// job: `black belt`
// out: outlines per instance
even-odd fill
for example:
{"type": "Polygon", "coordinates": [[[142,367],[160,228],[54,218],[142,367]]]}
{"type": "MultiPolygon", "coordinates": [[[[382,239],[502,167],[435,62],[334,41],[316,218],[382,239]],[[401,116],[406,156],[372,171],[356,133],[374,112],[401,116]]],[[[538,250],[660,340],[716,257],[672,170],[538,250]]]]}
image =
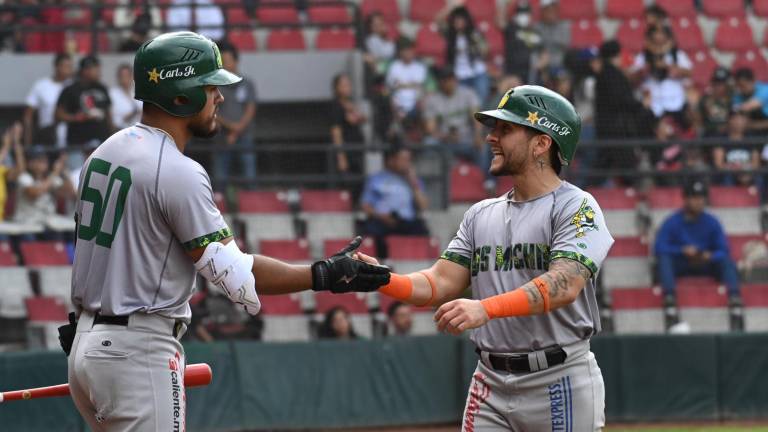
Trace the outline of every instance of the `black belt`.
{"type": "MultiPolygon", "coordinates": [[[[96,313],[94,317],[93,323],[94,325],[99,324],[115,325],[124,326],[128,326],[129,320],[129,316],[111,316],[101,315],[100,313],[96,313]]],[[[180,320],[176,320],[173,329],[172,337],[176,338],[183,327],[184,322],[180,320]]]]}
{"type": "MultiPolygon", "coordinates": [[[[489,353],[488,358],[490,364],[494,369],[511,373],[532,372],[531,367],[528,354],[515,354],[503,356],[494,355],[489,353]]],[[[564,350],[560,347],[553,347],[545,350],[544,352],[547,363],[547,367],[538,369],[539,370],[555,366],[563,363],[567,356],[564,350]]],[[[481,349],[476,349],[476,354],[481,355],[481,349]]]]}

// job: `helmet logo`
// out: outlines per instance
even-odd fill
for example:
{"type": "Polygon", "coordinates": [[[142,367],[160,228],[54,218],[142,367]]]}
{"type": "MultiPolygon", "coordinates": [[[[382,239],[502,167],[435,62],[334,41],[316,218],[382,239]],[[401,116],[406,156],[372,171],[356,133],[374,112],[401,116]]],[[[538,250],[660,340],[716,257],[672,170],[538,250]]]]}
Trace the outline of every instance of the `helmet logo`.
{"type": "Polygon", "coordinates": [[[159,73],[155,68],[148,72],[149,76],[149,81],[152,82],[159,83],[159,80],[164,80],[170,78],[185,78],[190,76],[194,76],[195,72],[194,66],[189,65],[183,68],[178,67],[169,70],[161,69],[159,73]]]}
{"type": "Polygon", "coordinates": [[[529,111],[526,120],[532,125],[536,125],[544,127],[549,129],[553,132],[561,136],[568,135],[571,133],[570,128],[566,126],[558,124],[549,120],[546,116],[539,117],[539,111],[533,112],[529,111]]]}
{"type": "Polygon", "coordinates": [[[513,89],[512,89],[505,93],[497,107],[497,109],[501,109],[505,106],[509,99],[513,91],[513,89]]]}
{"type": "Polygon", "coordinates": [[[526,120],[532,125],[536,124],[539,121],[538,112],[528,112],[529,115],[528,116],[526,120]]]}
{"type": "Polygon", "coordinates": [[[214,52],[216,63],[218,68],[222,68],[223,64],[219,48],[215,43],[214,46],[214,52]]]}
{"type": "Polygon", "coordinates": [[[152,70],[148,72],[149,75],[149,79],[148,79],[150,82],[159,83],[158,78],[159,80],[160,75],[157,71],[156,68],[153,68],[152,70]]]}

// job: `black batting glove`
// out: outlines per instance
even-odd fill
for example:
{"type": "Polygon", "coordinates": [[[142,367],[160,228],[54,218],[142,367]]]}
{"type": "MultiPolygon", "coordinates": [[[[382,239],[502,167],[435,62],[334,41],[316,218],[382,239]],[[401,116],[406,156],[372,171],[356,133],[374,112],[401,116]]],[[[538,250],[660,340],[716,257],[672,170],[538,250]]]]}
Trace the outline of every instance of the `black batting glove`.
{"type": "Polygon", "coordinates": [[[334,293],[359,292],[371,292],[388,283],[390,279],[390,269],[385,266],[371,264],[352,258],[352,254],[361,244],[362,238],[358,236],[343,249],[336,254],[322,261],[318,261],[312,264],[313,291],[330,291],[334,293]]]}

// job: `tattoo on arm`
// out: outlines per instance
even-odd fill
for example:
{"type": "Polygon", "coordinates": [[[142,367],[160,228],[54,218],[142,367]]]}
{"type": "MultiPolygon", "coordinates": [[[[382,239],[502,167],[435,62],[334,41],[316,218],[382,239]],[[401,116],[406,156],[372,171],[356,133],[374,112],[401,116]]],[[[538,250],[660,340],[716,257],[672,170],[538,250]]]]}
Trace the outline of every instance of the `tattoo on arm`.
{"type": "MultiPolygon", "coordinates": [[[[546,282],[549,287],[550,304],[552,309],[562,306],[568,303],[569,292],[573,289],[572,285],[575,280],[580,282],[579,277],[585,284],[592,276],[591,271],[584,265],[574,260],[562,258],[564,259],[557,259],[550,263],[549,271],[539,277],[546,282]]],[[[543,298],[536,285],[531,281],[520,287],[526,292],[531,308],[531,312],[535,314],[543,312],[544,309],[543,298]]],[[[584,284],[580,284],[582,288],[584,284]]]]}

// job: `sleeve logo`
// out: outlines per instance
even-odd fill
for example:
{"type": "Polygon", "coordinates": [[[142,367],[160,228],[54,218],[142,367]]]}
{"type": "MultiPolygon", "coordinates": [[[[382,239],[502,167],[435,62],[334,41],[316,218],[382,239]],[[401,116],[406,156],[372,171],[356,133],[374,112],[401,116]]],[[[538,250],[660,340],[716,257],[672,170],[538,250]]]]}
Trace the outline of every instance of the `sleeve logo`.
{"type": "Polygon", "coordinates": [[[599,229],[595,222],[595,211],[587,202],[587,198],[584,198],[578,210],[571,219],[571,224],[577,228],[576,237],[579,238],[584,237],[588,231],[596,231],[599,229]]]}

